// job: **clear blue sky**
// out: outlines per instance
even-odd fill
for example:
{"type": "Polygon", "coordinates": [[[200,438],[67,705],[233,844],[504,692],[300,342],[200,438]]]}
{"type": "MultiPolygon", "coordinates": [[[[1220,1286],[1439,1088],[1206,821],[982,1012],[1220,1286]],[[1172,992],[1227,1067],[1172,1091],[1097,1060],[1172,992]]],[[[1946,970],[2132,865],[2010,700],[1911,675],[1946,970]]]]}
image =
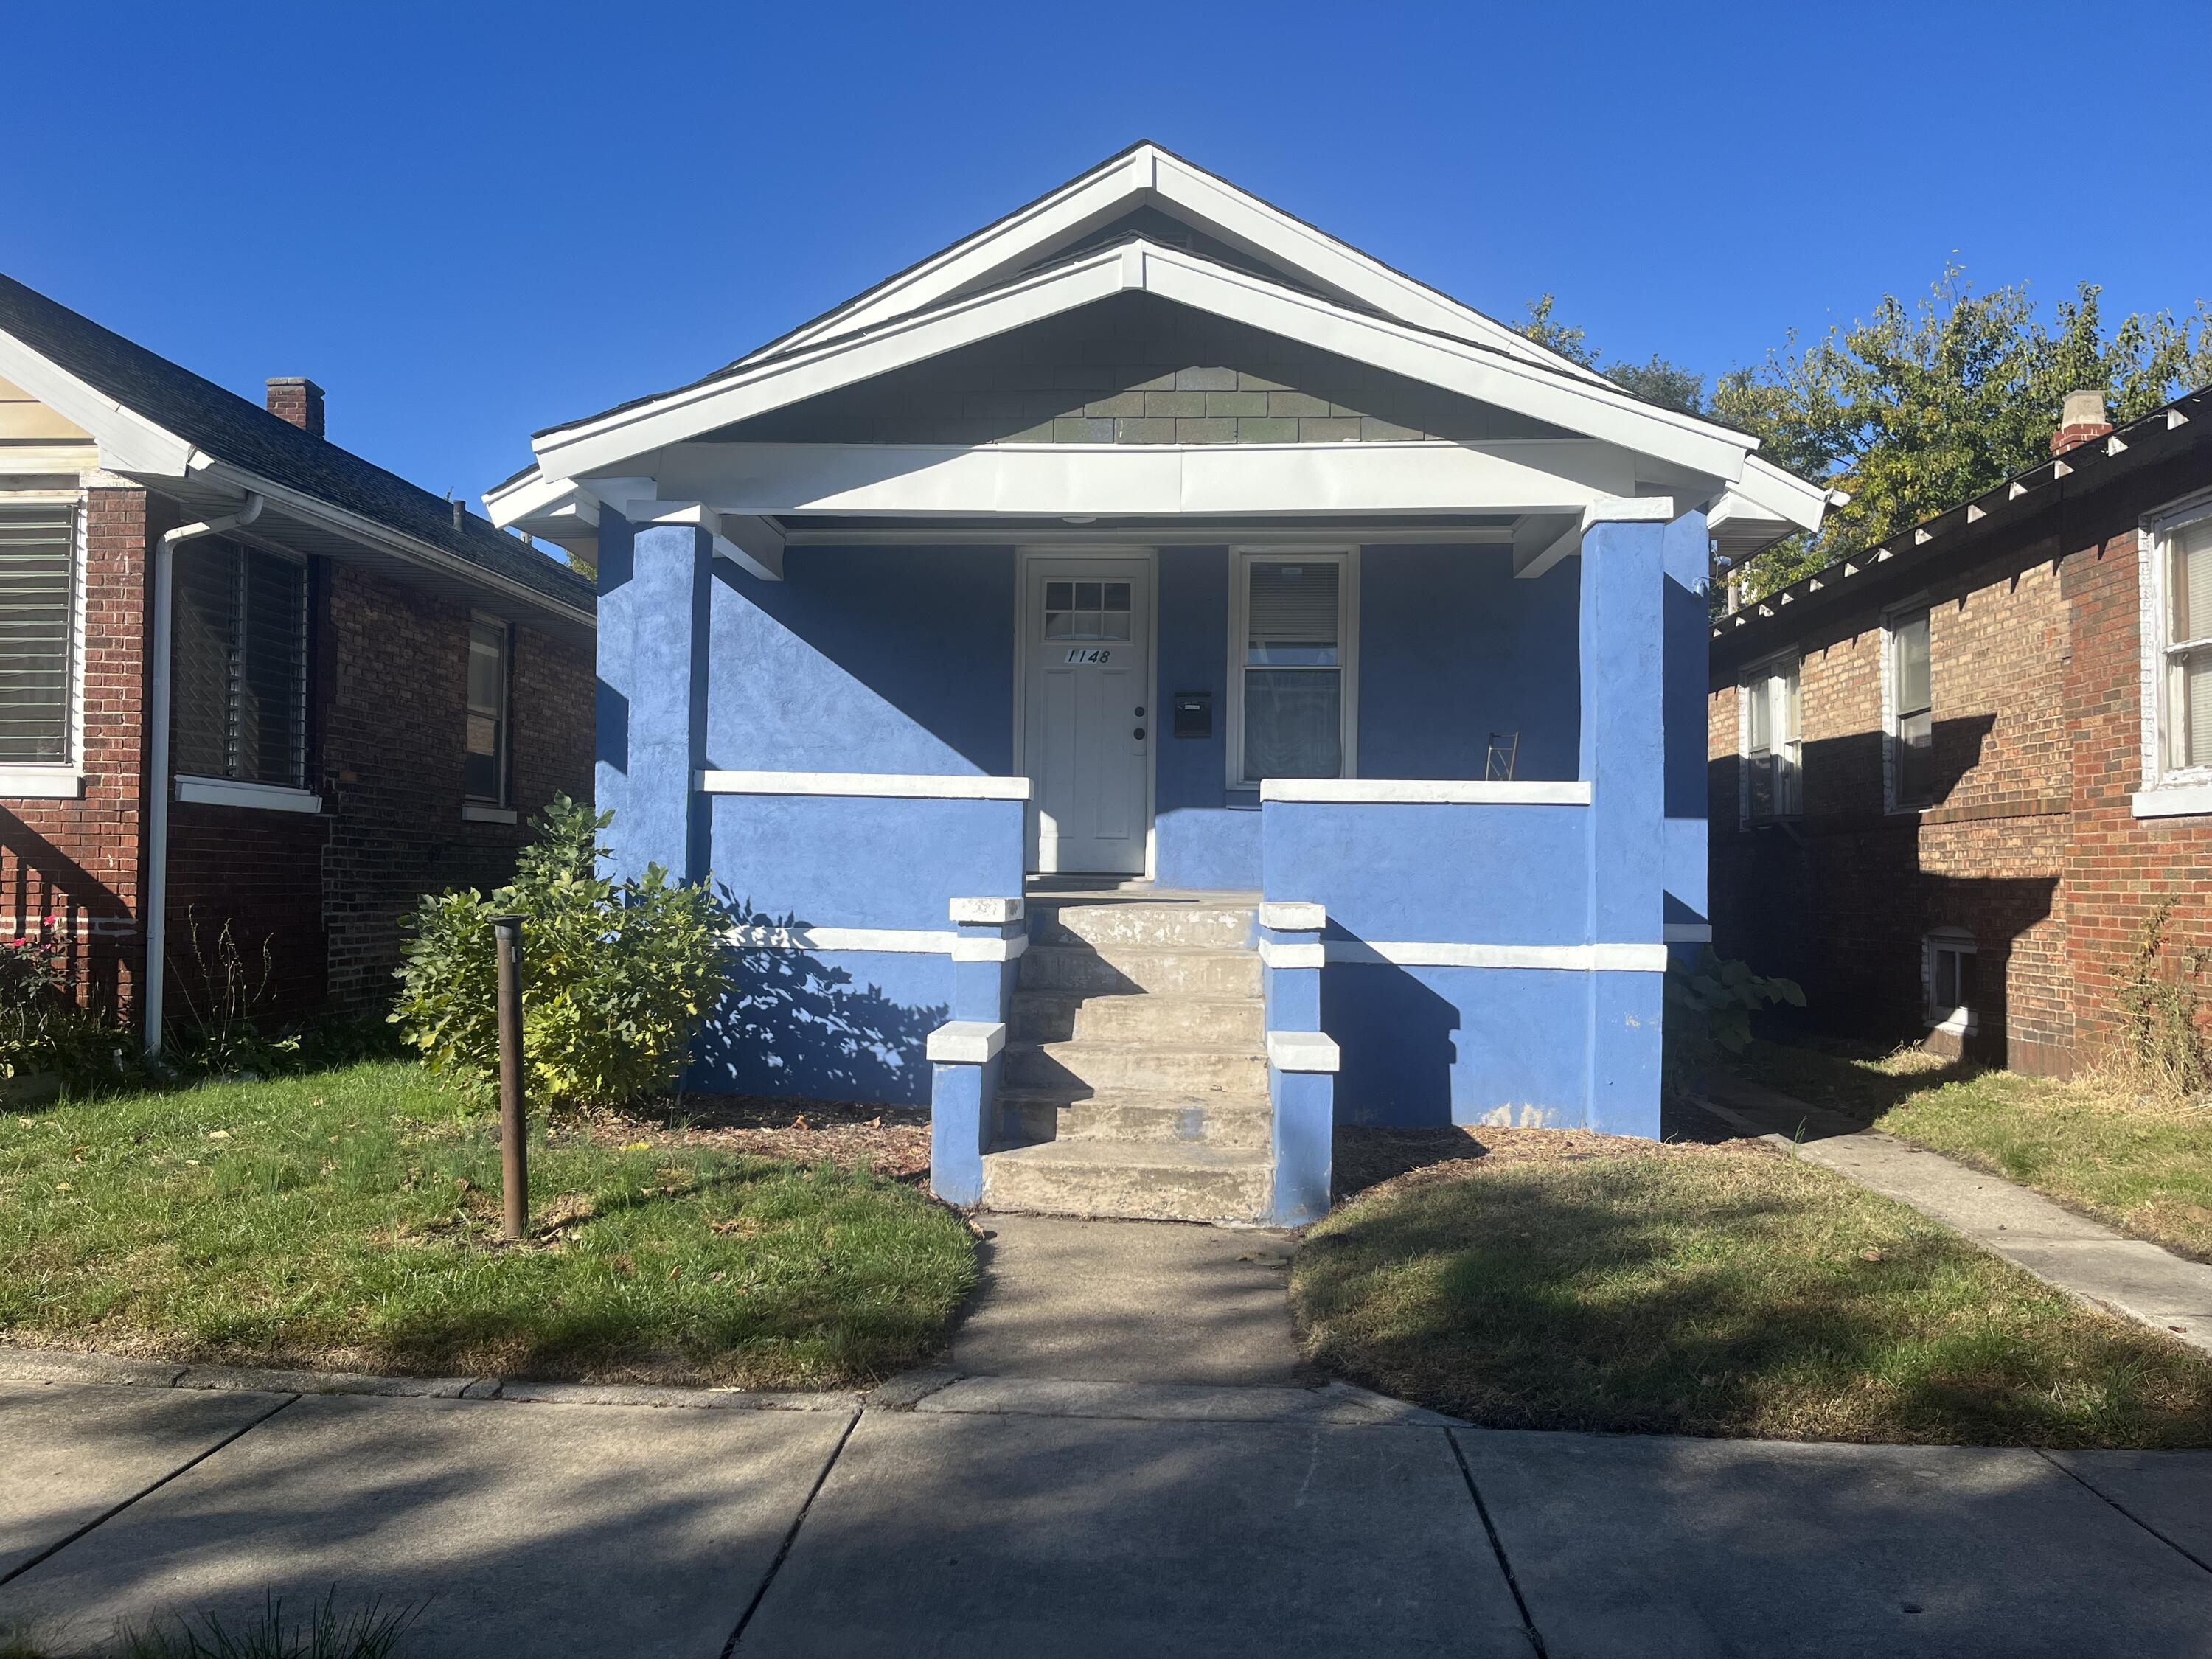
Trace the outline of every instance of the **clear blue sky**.
{"type": "Polygon", "coordinates": [[[473,495],[526,460],[529,431],[695,377],[1145,136],[1166,145],[1481,308],[1510,319],[1547,289],[1607,356],[1665,355],[1712,373],[1866,311],[1884,290],[1922,291],[1954,250],[1980,286],[2026,279],[2047,304],[2083,276],[2106,283],[2109,312],[2187,307],[2212,290],[2212,215],[2201,119],[2186,104],[2212,46],[2212,5],[2202,0],[1690,5],[1568,0],[1447,5],[843,6],[779,3],[714,5],[223,4],[11,8],[0,123],[0,269],[223,384],[255,397],[269,375],[305,373],[328,388],[332,437],[432,489],[473,495]]]}

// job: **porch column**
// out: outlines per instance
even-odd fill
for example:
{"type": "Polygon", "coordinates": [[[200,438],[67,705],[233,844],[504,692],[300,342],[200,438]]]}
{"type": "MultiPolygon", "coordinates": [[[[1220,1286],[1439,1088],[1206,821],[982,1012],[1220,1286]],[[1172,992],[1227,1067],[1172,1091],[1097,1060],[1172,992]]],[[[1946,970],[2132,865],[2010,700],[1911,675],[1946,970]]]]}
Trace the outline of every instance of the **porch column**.
{"type": "Polygon", "coordinates": [[[954,983],[951,1019],[931,1033],[926,1047],[932,1066],[932,1133],[931,1190],[941,1201],[968,1207],[981,1202],[982,1156],[996,1136],[996,1109],[1008,1012],[1019,958],[1027,945],[1024,900],[1018,896],[953,898],[949,915],[957,931],[953,959],[954,983]]]}
{"type": "Polygon", "coordinates": [[[683,525],[634,526],[611,510],[603,512],[599,529],[595,788],[597,806],[616,813],[607,835],[611,872],[635,876],[656,861],[678,879],[701,879],[707,874],[708,801],[696,786],[704,763],[712,545],[705,529],[683,525]]]}
{"type": "Polygon", "coordinates": [[[1320,1029],[1320,979],[1326,957],[1321,937],[1327,921],[1325,907],[1317,902],[1263,902],[1258,914],[1271,1113],[1271,1143],[1274,1170],[1269,1220],[1279,1227],[1300,1225],[1321,1218],[1328,1211],[1332,1181],[1334,1076],[1340,1061],[1338,1045],[1320,1029]]]}
{"type": "Polygon", "coordinates": [[[1586,1123],[1598,1131],[1656,1138],[1660,1132],[1660,1074],[1664,953],[1662,921],[1667,855],[1665,811],[1665,548],[1671,502],[1628,498],[1595,508],[1583,540],[1580,609],[1581,777],[1593,787],[1588,818],[1589,888],[1586,938],[1596,958],[1589,974],[1586,1123]]]}

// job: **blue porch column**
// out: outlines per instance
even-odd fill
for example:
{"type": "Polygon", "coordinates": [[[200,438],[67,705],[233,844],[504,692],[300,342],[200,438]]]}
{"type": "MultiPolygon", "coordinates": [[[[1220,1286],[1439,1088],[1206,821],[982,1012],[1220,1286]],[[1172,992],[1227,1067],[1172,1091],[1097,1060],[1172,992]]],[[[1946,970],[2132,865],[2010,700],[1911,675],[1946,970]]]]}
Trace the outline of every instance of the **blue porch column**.
{"type": "Polygon", "coordinates": [[[926,1049],[932,1066],[932,1192],[945,1202],[963,1206],[979,1205],[982,1196],[982,1158],[996,1134],[995,1109],[1012,996],[1020,955],[1027,945],[1024,900],[1018,896],[954,898],[949,914],[957,930],[953,955],[954,989],[950,1018],[929,1035],[926,1049]]]}
{"type": "Polygon", "coordinates": [[[1296,1226],[1319,1219],[1328,1211],[1332,1183],[1334,1079],[1340,1061],[1337,1044],[1320,1030],[1320,979],[1326,955],[1321,939],[1327,921],[1325,908],[1319,903],[1267,902],[1260,906],[1259,921],[1274,1172],[1269,1220],[1277,1226],[1296,1226]]]}
{"type": "Polygon", "coordinates": [[[1586,938],[1595,951],[1589,984],[1587,1123],[1601,1132],[1659,1136],[1663,975],[1663,896],[1668,864],[1665,802],[1665,547],[1669,526],[1652,514],[1658,503],[1624,500],[1595,508],[1583,540],[1580,624],[1581,777],[1593,786],[1589,823],[1589,906],[1586,938]]]}
{"type": "Polygon", "coordinates": [[[696,784],[705,761],[712,544],[708,532],[694,525],[634,526],[607,510],[599,523],[597,729],[594,784],[598,807],[616,813],[607,835],[611,872],[634,876],[657,861],[678,878],[697,880],[707,875],[708,802],[696,784]]]}

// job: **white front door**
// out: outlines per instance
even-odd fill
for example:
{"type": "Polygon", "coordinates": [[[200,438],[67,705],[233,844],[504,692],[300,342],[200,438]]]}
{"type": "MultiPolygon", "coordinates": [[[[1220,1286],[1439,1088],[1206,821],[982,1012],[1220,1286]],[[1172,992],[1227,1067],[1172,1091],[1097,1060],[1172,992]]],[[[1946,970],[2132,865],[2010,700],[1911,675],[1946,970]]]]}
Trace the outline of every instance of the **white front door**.
{"type": "Polygon", "coordinates": [[[1029,850],[1030,868],[1038,872],[1143,875],[1146,870],[1152,732],[1151,566],[1142,556],[1031,556],[1024,561],[1022,637],[1026,655],[1024,766],[1033,787],[1029,850]]]}

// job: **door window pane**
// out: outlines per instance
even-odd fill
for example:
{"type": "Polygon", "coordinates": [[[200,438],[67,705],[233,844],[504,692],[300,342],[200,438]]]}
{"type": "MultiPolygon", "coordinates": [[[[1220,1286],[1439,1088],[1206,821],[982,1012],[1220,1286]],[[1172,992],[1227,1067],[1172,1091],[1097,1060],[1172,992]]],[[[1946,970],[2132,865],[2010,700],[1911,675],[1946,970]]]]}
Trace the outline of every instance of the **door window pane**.
{"type": "Polygon", "coordinates": [[[52,763],[69,759],[70,691],[74,636],[75,508],[69,503],[0,507],[0,763],[52,763]]]}
{"type": "Polygon", "coordinates": [[[1130,640],[1132,585],[1126,581],[1049,581],[1045,584],[1044,637],[1048,639],[1130,640]]]}

